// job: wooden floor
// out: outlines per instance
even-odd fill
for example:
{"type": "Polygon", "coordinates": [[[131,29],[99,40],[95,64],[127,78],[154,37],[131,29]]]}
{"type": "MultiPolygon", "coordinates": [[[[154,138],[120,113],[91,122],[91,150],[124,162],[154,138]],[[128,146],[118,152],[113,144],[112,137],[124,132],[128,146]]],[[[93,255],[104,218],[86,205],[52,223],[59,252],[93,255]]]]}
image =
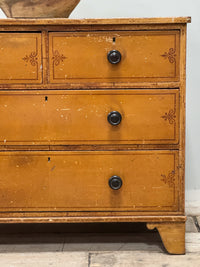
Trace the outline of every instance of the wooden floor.
{"type": "Polygon", "coordinates": [[[144,224],[135,224],[107,225],[103,227],[97,224],[93,229],[88,225],[33,225],[11,225],[7,226],[3,225],[0,226],[0,267],[26,267],[44,267],[48,266],[71,267],[96,267],[100,266],[107,267],[122,267],[143,266],[154,267],[158,266],[167,267],[171,266],[192,267],[196,267],[200,266],[200,213],[194,215],[191,209],[188,212],[186,240],[186,255],[178,256],[172,256],[167,254],[161,242],[159,235],[156,231],[151,232],[147,230],[144,224]],[[123,233],[117,232],[121,229],[123,233]],[[82,233],[85,231],[89,233],[82,233]]]}

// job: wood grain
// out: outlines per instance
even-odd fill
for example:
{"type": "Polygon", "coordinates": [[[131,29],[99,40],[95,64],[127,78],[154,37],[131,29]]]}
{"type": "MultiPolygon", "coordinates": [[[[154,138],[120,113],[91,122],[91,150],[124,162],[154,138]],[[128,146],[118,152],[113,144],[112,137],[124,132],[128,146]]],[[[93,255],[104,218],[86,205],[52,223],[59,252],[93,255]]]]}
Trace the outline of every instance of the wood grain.
{"type": "Polygon", "coordinates": [[[179,171],[179,174],[181,178],[180,181],[180,188],[182,188],[182,195],[179,197],[183,200],[180,203],[180,207],[183,212],[185,211],[185,193],[184,195],[185,189],[185,132],[186,124],[185,126],[186,120],[186,70],[186,44],[187,30],[186,25],[182,25],[180,38],[181,42],[180,54],[182,59],[180,67],[181,82],[180,89],[181,92],[180,97],[180,130],[179,128],[180,134],[180,139],[179,160],[179,164],[181,167],[179,171]]]}
{"type": "Polygon", "coordinates": [[[7,17],[22,18],[57,18],[61,17],[66,18],[70,15],[73,10],[80,1],[81,0],[56,0],[58,1],[50,0],[41,0],[43,1],[37,0],[1,0],[0,2],[0,6],[5,13],[7,17]]]}
{"type": "Polygon", "coordinates": [[[161,215],[153,216],[124,216],[120,215],[116,216],[92,216],[88,215],[82,216],[72,216],[62,217],[56,216],[58,217],[53,217],[49,216],[45,217],[40,216],[40,218],[34,217],[30,215],[29,217],[23,217],[22,215],[18,217],[14,217],[10,216],[9,218],[0,218],[0,223],[10,223],[8,224],[17,223],[84,223],[88,223],[103,222],[101,223],[110,222],[150,222],[154,221],[155,223],[160,222],[185,222],[186,217],[182,216],[159,216],[161,215]]]}
{"type": "Polygon", "coordinates": [[[105,19],[62,19],[64,18],[58,19],[6,19],[1,19],[0,21],[0,25],[23,25],[21,26],[28,25],[55,25],[59,26],[64,24],[75,25],[85,25],[83,24],[96,25],[98,24],[103,25],[127,25],[132,24],[130,25],[139,24],[181,24],[190,23],[191,21],[191,17],[162,17],[158,18],[127,18],[105,19]]]}

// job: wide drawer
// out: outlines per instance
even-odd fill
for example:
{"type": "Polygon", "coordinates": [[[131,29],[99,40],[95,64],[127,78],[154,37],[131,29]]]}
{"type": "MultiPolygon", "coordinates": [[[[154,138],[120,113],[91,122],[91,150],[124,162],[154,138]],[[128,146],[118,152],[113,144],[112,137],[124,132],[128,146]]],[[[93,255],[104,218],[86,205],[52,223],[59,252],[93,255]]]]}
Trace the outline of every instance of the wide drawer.
{"type": "Polygon", "coordinates": [[[37,33],[0,33],[0,84],[17,83],[17,84],[22,83],[20,84],[31,83],[42,83],[42,73],[41,50],[41,34],[37,33]]]}
{"type": "Polygon", "coordinates": [[[179,56],[180,36],[180,31],[170,30],[172,31],[149,31],[93,32],[83,32],[69,33],[63,32],[59,33],[55,32],[49,33],[49,51],[50,73],[50,83],[89,83],[93,82],[97,84],[107,82],[132,82],[179,81],[179,72],[180,60],[179,56]],[[117,64],[113,64],[119,61],[118,55],[111,53],[112,64],[108,60],[108,53],[116,49],[121,55],[121,61],[117,64]]]}
{"type": "Polygon", "coordinates": [[[0,184],[0,211],[109,211],[174,211],[178,209],[178,201],[181,190],[181,182],[178,177],[178,151],[138,151],[116,152],[72,152],[0,152],[0,167],[1,171],[0,184]],[[115,175],[121,178],[122,184],[121,188],[117,190],[112,189],[109,185],[109,179],[115,175]]]}
{"type": "Polygon", "coordinates": [[[177,144],[179,141],[179,90],[160,90],[120,90],[72,91],[18,91],[0,92],[0,118],[1,122],[0,141],[0,145],[14,145],[55,144],[177,144]],[[120,125],[112,125],[108,120],[108,115],[114,111],[120,113],[122,118],[120,125]]]}

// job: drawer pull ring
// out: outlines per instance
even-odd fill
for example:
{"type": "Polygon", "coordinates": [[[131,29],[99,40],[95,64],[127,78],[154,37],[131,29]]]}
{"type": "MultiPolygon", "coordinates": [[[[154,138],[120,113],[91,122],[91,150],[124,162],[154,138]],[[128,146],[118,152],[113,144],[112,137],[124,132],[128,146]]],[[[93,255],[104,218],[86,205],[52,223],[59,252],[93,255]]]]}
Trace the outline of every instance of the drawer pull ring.
{"type": "Polygon", "coordinates": [[[120,63],[121,59],[121,53],[119,51],[115,50],[111,50],[108,54],[107,56],[108,60],[111,64],[116,64],[120,63]]]}
{"type": "Polygon", "coordinates": [[[122,118],[121,114],[117,111],[113,111],[109,113],[107,118],[109,123],[114,126],[116,126],[120,124],[122,119],[122,118]]]}
{"type": "Polygon", "coordinates": [[[109,185],[111,189],[115,190],[119,190],[122,186],[122,179],[118,176],[112,176],[109,180],[109,185]]]}

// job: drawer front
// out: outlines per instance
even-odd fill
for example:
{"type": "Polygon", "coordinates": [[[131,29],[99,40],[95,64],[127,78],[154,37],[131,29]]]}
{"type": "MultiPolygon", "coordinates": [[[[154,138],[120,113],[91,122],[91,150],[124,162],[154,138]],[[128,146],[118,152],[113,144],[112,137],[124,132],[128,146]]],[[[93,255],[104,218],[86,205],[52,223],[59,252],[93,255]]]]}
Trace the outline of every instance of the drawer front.
{"type": "MultiPolygon", "coordinates": [[[[179,81],[179,31],[134,31],[130,32],[102,32],[94,33],[90,32],[82,33],[49,33],[49,50],[50,72],[50,82],[53,83],[83,83],[95,82],[96,84],[100,82],[145,82],[166,81],[179,81]],[[117,64],[113,64],[109,62],[107,56],[109,52],[115,50],[119,51],[121,55],[121,61],[117,64]]],[[[111,57],[113,63],[118,61],[115,54],[113,62],[113,57],[111,57]]]]}
{"type": "MultiPolygon", "coordinates": [[[[181,186],[178,176],[178,151],[149,151],[107,152],[103,152],[0,152],[0,159],[1,176],[0,181],[0,211],[7,211],[104,211],[174,211],[178,209],[178,197],[181,186]],[[121,188],[117,190],[112,189],[109,185],[109,181],[112,176],[117,176],[121,178],[122,184],[121,188]]],[[[116,185],[116,181],[112,181],[111,186],[116,185]]]]}
{"type": "Polygon", "coordinates": [[[10,92],[0,92],[0,118],[1,122],[0,141],[0,145],[27,144],[25,145],[44,144],[138,144],[177,144],[179,139],[179,90],[123,90],[115,91],[111,90],[87,91],[39,91],[36,93],[32,91],[10,92]],[[112,120],[109,124],[108,115],[114,111],[120,113],[122,119],[120,125],[112,125],[112,120]]]}
{"type": "Polygon", "coordinates": [[[41,35],[38,33],[0,33],[0,84],[9,83],[19,84],[20,83],[42,83],[42,73],[41,50],[41,35]]]}

